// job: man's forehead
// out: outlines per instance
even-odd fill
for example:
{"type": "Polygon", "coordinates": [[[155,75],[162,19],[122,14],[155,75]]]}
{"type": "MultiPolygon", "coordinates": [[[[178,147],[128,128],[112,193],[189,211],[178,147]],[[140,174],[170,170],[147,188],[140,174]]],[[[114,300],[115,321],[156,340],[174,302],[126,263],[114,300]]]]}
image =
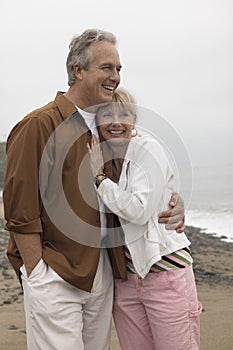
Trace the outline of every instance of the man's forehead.
{"type": "Polygon", "coordinates": [[[119,54],[117,48],[112,44],[108,42],[104,41],[99,41],[101,42],[96,42],[92,43],[89,47],[89,49],[92,53],[94,61],[95,60],[100,60],[106,63],[112,64],[114,59],[115,63],[115,65],[120,66],[121,66],[119,54]]]}

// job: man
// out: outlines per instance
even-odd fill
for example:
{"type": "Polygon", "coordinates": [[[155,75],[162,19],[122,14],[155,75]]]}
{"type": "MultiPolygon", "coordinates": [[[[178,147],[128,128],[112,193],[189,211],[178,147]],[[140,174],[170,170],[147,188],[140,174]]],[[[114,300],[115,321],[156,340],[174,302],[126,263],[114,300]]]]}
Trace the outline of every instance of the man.
{"type": "MultiPolygon", "coordinates": [[[[121,65],[116,46],[116,40],[113,34],[99,30],[87,30],[81,35],[74,38],[71,43],[67,61],[68,82],[70,87],[66,94],[58,92],[54,101],[43,107],[32,112],[15,126],[8,137],[7,146],[8,162],[5,181],[4,194],[5,217],[7,222],[6,227],[10,234],[8,249],[8,257],[23,284],[28,346],[28,350],[66,349],[104,350],[110,348],[111,318],[113,289],[112,272],[106,249],[101,248],[101,239],[105,234],[104,229],[106,218],[98,209],[100,204],[97,199],[89,164],[84,165],[84,176],[79,177],[87,152],[86,143],[90,142],[92,133],[97,134],[94,115],[83,110],[101,103],[111,102],[113,93],[119,84],[121,65]]],[[[111,261],[115,275],[126,280],[126,268],[122,247],[114,247],[111,251],[111,261]]],[[[169,216],[174,221],[178,231],[183,230],[183,210],[178,205],[173,212],[167,211],[160,221],[168,222],[169,216]]],[[[175,196],[172,201],[178,201],[175,196]]]]}

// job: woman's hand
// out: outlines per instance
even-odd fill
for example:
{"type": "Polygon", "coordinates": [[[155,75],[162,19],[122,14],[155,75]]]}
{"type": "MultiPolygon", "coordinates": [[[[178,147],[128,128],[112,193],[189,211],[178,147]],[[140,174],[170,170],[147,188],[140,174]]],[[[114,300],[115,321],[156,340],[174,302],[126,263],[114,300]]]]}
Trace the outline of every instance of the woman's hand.
{"type": "Polygon", "coordinates": [[[92,135],[91,144],[87,143],[87,147],[89,152],[90,158],[90,165],[93,177],[95,178],[98,174],[102,174],[104,169],[104,163],[102,153],[100,146],[99,138],[94,135],[92,135]]]}

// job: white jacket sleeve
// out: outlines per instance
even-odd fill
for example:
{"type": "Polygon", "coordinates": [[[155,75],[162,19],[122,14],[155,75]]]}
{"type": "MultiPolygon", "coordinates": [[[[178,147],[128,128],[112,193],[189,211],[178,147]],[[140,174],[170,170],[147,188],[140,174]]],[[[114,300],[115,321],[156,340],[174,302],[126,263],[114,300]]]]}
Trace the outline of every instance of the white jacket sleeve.
{"type": "Polygon", "coordinates": [[[143,141],[133,142],[131,139],[126,156],[126,160],[129,161],[127,169],[123,167],[119,183],[119,185],[108,179],[104,180],[99,187],[97,193],[108,208],[121,218],[129,222],[139,225],[145,224],[154,213],[159,211],[161,205],[161,201],[163,196],[163,192],[171,174],[167,158],[162,148],[157,141],[150,138],[143,138],[143,141]],[[120,184],[125,181],[126,182],[124,186],[120,184]]]}

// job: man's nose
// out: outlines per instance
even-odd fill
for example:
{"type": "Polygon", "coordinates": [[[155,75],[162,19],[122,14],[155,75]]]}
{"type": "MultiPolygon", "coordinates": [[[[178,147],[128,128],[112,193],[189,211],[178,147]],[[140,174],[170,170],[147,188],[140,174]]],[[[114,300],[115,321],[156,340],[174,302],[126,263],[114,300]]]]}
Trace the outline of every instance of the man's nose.
{"type": "Polygon", "coordinates": [[[119,85],[120,79],[120,74],[118,69],[117,68],[113,68],[111,71],[111,74],[110,79],[113,81],[118,83],[119,85]]]}

